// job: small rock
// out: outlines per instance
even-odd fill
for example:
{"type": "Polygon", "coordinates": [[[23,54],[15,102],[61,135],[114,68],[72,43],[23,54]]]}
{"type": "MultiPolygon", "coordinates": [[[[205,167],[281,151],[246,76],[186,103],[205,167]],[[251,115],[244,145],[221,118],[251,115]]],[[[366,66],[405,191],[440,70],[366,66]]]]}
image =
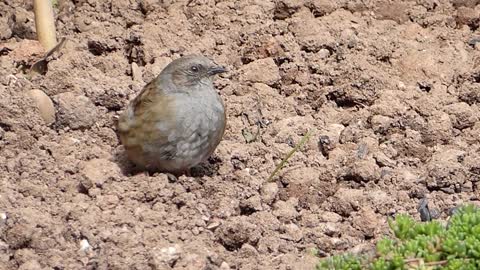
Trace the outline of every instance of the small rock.
{"type": "Polygon", "coordinates": [[[24,263],[19,266],[18,270],[39,270],[43,269],[38,261],[34,260],[30,260],[24,263]]]}
{"type": "Polygon", "coordinates": [[[365,196],[363,190],[343,188],[339,188],[335,194],[332,203],[332,207],[333,211],[344,217],[351,216],[352,212],[357,211],[360,207],[361,203],[365,200],[365,196]]]}
{"type": "Polygon", "coordinates": [[[229,264],[225,262],[222,262],[220,266],[220,269],[225,270],[229,270],[230,268],[229,264]]]}
{"type": "Polygon", "coordinates": [[[348,46],[348,48],[353,48],[357,44],[359,40],[354,30],[350,29],[344,29],[340,34],[340,42],[348,46]]]}
{"type": "Polygon", "coordinates": [[[353,163],[347,168],[345,175],[342,176],[342,178],[348,181],[352,180],[358,182],[363,182],[378,181],[380,178],[380,170],[376,162],[372,159],[368,159],[364,160],[360,160],[353,163]]]}
{"type": "MultiPolygon", "coordinates": [[[[178,269],[176,265],[180,265],[184,267],[181,269],[208,269],[208,265],[211,263],[210,261],[205,254],[198,254],[190,252],[183,254],[179,261],[175,263],[175,269],[178,269]]],[[[163,269],[165,268],[160,268],[163,269]]]]}
{"type": "Polygon", "coordinates": [[[390,195],[386,192],[380,189],[375,189],[377,190],[372,190],[368,191],[366,195],[367,197],[366,199],[374,205],[376,206],[380,214],[385,214],[393,208],[395,204],[394,197],[390,195]]]}
{"type": "Polygon", "coordinates": [[[88,251],[91,247],[88,241],[89,240],[83,239],[80,242],[80,251],[88,251]]]}
{"type": "Polygon", "coordinates": [[[255,195],[245,200],[240,203],[240,208],[243,209],[250,211],[254,211],[255,212],[263,210],[263,208],[261,203],[261,199],[259,195],[255,195]]]}
{"type": "Polygon", "coordinates": [[[421,221],[423,222],[427,222],[432,220],[428,206],[428,202],[426,198],[424,198],[419,202],[419,206],[417,208],[418,213],[419,211],[421,221]]]}
{"type": "Polygon", "coordinates": [[[395,21],[400,24],[402,24],[409,19],[408,13],[407,10],[408,6],[406,3],[398,1],[399,2],[383,2],[379,3],[375,12],[376,18],[382,20],[390,20],[395,21]]]}
{"type": "Polygon", "coordinates": [[[23,247],[28,247],[28,246],[32,239],[35,231],[35,227],[30,224],[21,223],[17,223],[6,231],[5,236],[4,236],[7,243],[10,247],[12,249],[20,249],[23,247]]]}
{"type": "Polygon", "coordinates": [[[27,92],[28,96],[33,99],[38,109],[39,109],[40,115],[46,124],[49,125],[55,122],[55,111],[53,103],[51,99],[42,91],[37,89],[34,89],[27,92]]]}
{"type": "Polygon", "coordinates": [[[343,218],[339,214],[332,212],[324,211],[326,212],[321,212],[319,215],[319,220],[322,222],[327,222],[336,223],[341,222],[343,218]]]}
{"type": "Polygon", "coordinates": [[[406,169],[402,169],[399,173],[397,178],[397,185],[399,190],[407,190],[416,185],[420,180],[421,179],[419,175],[406,169]]]}
{"type": "Polygon", "coordinates": [[[144,14],[147,14],[155,10],[155,8],[158,8],[159,3],[163,3],[155,0],[140,0],[139,4],[140,6],[140,8],[144,14]]]}
{"type": "Polygon", "coordinates": [[[357,148],[357,152],[356,154],[357,158],[361,159],[365,159],[366,158],[370,151],[368,145],[366,143],[362,142],[363,143],[359,143],[357,148]]]}
{"type": "Polygon", "coordinates": [[[396,161],[391,159],[388,157],[382,152],[377,152],[374,154],[374,158],[379,166],[384,167],[395,167],[397,163],[396,161]]]}
{"type": "Polygon", "coordinates": [[[457,25],[461,26],[466,25],[474,29],[478,28],[480,23],[480,18],[479,20],[480,15],[480,11],[473,9],[475,8],[463,7],[459,7],[457,11],[457,14],[455,18],[457,25]]]}
{"type": "Polygon", "coordinates": [[[459,129],[463,129],[474,126],[479,119],[479,112],[471,108],[471,106],[464,102],[460,102],[458,103],[450,104],[445,107],[445,111],[449,114],[453,127],[459,129]]]}
{"type": "Polygon", "coordinates": [[[321,135],[319,138],[318,142],[318,146],[322,154],[323,155],[327,157],[329,156],[329,152],[333,150],[335,146],[333,145],[332,141],[328,135],[321,135]]]}
{"type": "Polygon", "coordinates": [[[137,63],[133,62],[132,61],[131,67],[132,79],[135,81],[142,82],[142,73],[137,63]]]}
{"type": "Polygon", "coordinates": [[[324,25],[318,20],[314,18],[309,18],[305,16],[299,16],[290,22],[289,30],[293,33],[299,44],[303,49],[314,52],[318,52],[320,49],[329,47],[334,48],[336,44],[336,41],[330,33],[328,28],[324,25]]]}
{"type": "Polygon", "coordinates": [[[240,212],[240,203],[238,199],[225,197],[225,198],[220,199],[220,201],[218,204],[218,208],[215,215],[219,218],[227,218],[240,212]]]}
{"type": "Polygon", "coordinates": [[[2,29],[2,31],[0,33],[0,40],[5,40],[9,39],[12,35],[12,31],[9,25],[9,16],[1,16],[0,19],[0,29],[2,29]]]}
{"type": "Polygon", "coordinates": [[[287,18],[291,17],[292,14],[299,10],[302,5],[301,1],[295,0],[282,0],[278,1],[275,1],[274,19],[279,20],[283,20],[287,18]]]}
{"type": "Polygon", "coordinates": [[[276,183],[270,182],[272,183],[268,183],[264,184],[261,190],[261,195],[263,202],[267,204],[271,204],[275,199],[279,191],[278,185],[276,183]]]}
{"type": "Polygon", "coordinates": [[[332,0],[306,0],[305,6],[307,6],[311,11],[315,17],[323,16],[328,14],[336,10],[337,6],[336,1],[332,0]]]}
{"type": "Polygon", "coordinates": [[[332,237],[341,235],[340,234],[340,229],[338,225],[338,224],[330,222],[326,222],[328,223],[324,223],[319,226],[319,230],[326,235],[332,237]]]}
{"type": "Polygon", "coordinates": [[[243,244],[250,243],[256,243],[261,236],[261,233],[257,225],[250,222],[246,216],[237,216],[239,217],[234,217],[224,222],[215,232],[216,235],[222,244],[229,250],[236,250],[242,247],[243,244]]]}
{"type": "Polygon", "coordinates": [[[90,100],[90,99],[82,95],[76,95],[71,92],[57,94],[54,99],[58,105],[58,124],[61,126],[67,126],[73,129],[85,129],[90,128],[94,124],[97,119],[97,110],[94,104],[90,100]]]}
{"type": "Polygon", "coordinates": [[[475,38],[471,38],[467,43],[469,45],[473,47],[478,50],[479,46],[477,45],[480,45],[480,37],[473,37],[475,38]]]}
{"type": "Polygon", "coordinates": [[[175,245],[173,246],[166,247],[160,248],[154,248],[151,252],[151,262],[154,267],[155,265],[155,269],[165,269],[165,266],[172,267],[175,263],[180,257],[182,253],[181,249],[179,245],[175,245]]]}
{"type": "Polygon", "coordinates": [[[325,128],[323,132],[320,136],[318,143],[318,146],[320,150],[324,156],[329,156],[329,153],[336,147],[339,142],[342,131],[345,129],[345,126],[338,124],[331,124],[325,128]]]}
{"type": "Polygon", "coordinates": [[[274,206],[274,209],[273,214],[279,218],[281,220],[287,221],[295,219],[299,214],[297,210],[296,211],[296,207],[298,204],[298,199],[292,198],[287,201],[277,201],[274,206]]]}
{"type": "Polygon", "coordinates": [[[464,183],[462,187],[462,192],[473,192],[473,183],[470,181],[468,181],[464,183]]]}
{"type": "Polygon", "coordinates": [[[376,230],[379,226],[379,219],[373,210],[369,208],[364,208],[366,209],[363,209],[355,215],[353,219],[352,224],[355,228],[361,231],[367,239],[373,238],[375,236],[375,232],[376,230]]]}
{"type": "Polygon", "coordinates": [[[423,143],[426,146],[432,146],[436,144],[443,144],[450,141],[453,134],[453,127],[452,122],[450,116],[446,113],[436,113],[428,118],[427,124],[427,128],[423,131],[422,129],[423,143]]]}
{"type": "Polygon", "coordinates": [[[426,177],[427,188],[432,189],[440,189],[450,194],[456,192],[460,192],[459,187],[469,179],[468,173],[460,161],[465,157],[465,151],[454,149],[438,149],[432,156],[427,165],[428,176],[426,177]]]}
{"type": "Polygon", "coordinates": [[[217,228],[221,225],[221,222],[217,221],[215,221],[207,225],[207,229],[211,230],[215,230],[217,228]]]}
{"type": "Polygon", "coordinates": [[[377,133],[384,134],[389,131],[389,130],[394,122],[393,119],[393,118],[381,115],[374,115],[371,119],[370,121],[372,126],[372,129],[377,133]]]}
{"type": "Polygon", "coordinates": [[[254,83],[264,83],[268,85],[272,85],[281,79],[280,75],[279,70],[273,59],[274,58],[264,58],[266,59],[261,59],[250,63],[242,67],[240,71],[240,81],[246,81],[254,83]]]}
{"type": "Polygon", "coordinates": [[[252,258],[257,256],[258,254],[258,252],[256,248],[251,245],[247,243],[245,244],[243,244],[238,253],[240,257],[245,258],[252,258]]]}
{"type": "Polygon", "coordinates": [[[93,159],[84,163],[84,167],[82,171],[82,175],[86,178],[81,183],[87,190],[94,186],[93,185],[97,186],[101,186],[109,179],[114,178],[119,175],[121,171],[117,164],[108,160],[104,159],[93,159]]]}
{"type": "Polygon", "coordinates": [[[285,225],[285,227],[284,229],[289,238],[290,239],[296,242],[300,241],[303,237],[303,234],[301,230],[296,224],[292,223],[285,225]]]}
{"type": "Polygon", "coordinates": [[[327,49],[320,49],[318,53],[319,58],[321,59],[325,59],[329,57],[330,55],[330,51],[327,49]]]}

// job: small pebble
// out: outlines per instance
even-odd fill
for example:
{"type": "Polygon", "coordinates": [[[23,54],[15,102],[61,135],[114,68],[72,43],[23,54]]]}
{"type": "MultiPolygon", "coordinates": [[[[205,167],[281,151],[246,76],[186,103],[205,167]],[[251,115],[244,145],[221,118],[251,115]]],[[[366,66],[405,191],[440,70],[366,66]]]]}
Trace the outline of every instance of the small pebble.
{"type": "Polygon", "coordinates": [[[179,259],[182,252],[179,246],[175,245],[176,246],[165,247],[158,250],[159,249],[154,249],[154,260],[157,261],[156,265],[161,265],[160,262],[162,262],[166,263],[171,266],[179,259]]]}
{"type": "Polygon", "coordinates": [[[37,89],[34,89],[27,92],[28,96],[33,99],[38,109],[39,109],[40,115],[46,124],[49,125],[55,122],[55,111],[53,103],[51,99],[42,91],[37,89]]]}
{"type": "Polygon", "coordinates": [[[428,202],[426,198],[424,198],[420,200],[417,210],[419,212],[420,216],[422,222],[431,221],[431,218],[430,213],[428,209],[428,202]]]}
{"type": "Polygon", "coordinates": [[[226,270],[230,269],[230,265],[229,267],[228,263],[224,262],[222,262],[220,266],[220,269],[225,270],[226,270]]]}
{"type": "Polygon", "coordinates": [[[90,245],[88,241],[89,240],[84,239],[80,241],[80,249],[81,251],[85,251],[89,250],[91,246],[90,245]]]}
{"type": "Polygon", "coordinates": [[[330,51],[327,49],[320,49],[318,53],[318,54],[320,58],[320,59],[324,59],[330,56],[330,51]]]}
{"type": "Polygon", "coordinates": [[[221,225],[221,223],[217,221],[215,221],[213,222],[208,225],[207,224],[207,229],[212,230],[216,229],[217,228],[221,225]]]}

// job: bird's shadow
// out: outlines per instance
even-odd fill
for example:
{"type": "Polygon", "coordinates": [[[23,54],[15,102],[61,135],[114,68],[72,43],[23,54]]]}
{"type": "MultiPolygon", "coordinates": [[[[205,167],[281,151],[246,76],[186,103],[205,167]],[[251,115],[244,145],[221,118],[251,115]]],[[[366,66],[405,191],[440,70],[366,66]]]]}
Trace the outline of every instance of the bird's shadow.
{"type": "Polygon", "coordinates": [[[128,159],[126,152],[122,149],[114,151],[112,161],[116,163],[119,167],[121,171],[121,173],[125,176],[129,176],[134,175],[140,173],[139,169],[128,159]]]}
{"type": "Polygon", "coordinates": [[[213,155],[204,162],[198,165],[183,173],[178,173],[174,174],[166,172],[158,171],[150,171],[143,168],[137,167],[134,163],[130,161],[125,151],[122,149],[115,152],[113,157],[113,161],[119,166],[123,175],[128,177],[134,175],[142,173],[147,173],[150,175],[157,173],[164,173],[168,174],[170,178],[173,177],[177,178],[183,175],[185,175],[196,178],[200,178],[205,176],[212,177],[217,174],[221,161],[220,157],[213,155]]]}

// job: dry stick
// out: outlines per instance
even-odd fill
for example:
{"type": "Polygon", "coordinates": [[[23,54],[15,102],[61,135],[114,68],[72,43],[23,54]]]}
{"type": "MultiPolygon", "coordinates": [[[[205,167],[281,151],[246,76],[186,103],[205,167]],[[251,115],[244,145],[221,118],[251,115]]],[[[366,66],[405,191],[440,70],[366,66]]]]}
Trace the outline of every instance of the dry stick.
{"type": "Polygon", "coordinates": [[[291,156],[303,146],[308,140],[311,134],[311,131],[308,131],[302,138],[300,142],[293,148],[281,162],[277,165],[275,169],[272,173],[267,180],[267,182],[270,182],[277,173],[285,164],[291,156]]]}
{"type": "Polygon", "coordinates": [[[51,0],[34,0],[34,7],[35,21],[37,36],[39,41],[45,49],[47,51],[51,49],[57,45],[55,25],[54,22],[54,15],[51,0]]]}

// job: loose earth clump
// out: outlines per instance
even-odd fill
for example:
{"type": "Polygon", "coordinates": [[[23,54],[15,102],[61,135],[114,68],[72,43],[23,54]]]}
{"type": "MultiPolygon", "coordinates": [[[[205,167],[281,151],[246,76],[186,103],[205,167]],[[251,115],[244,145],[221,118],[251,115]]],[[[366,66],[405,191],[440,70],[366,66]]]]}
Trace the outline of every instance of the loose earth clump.
{"type": "Polygon", "coordinates": [[[445,219],[450,209],[462,203],[479,201],[480,175],[480,38],[478,1],[346,1],[342,0],[216,1],[90,0],[75,1],[59,0],[56,9],[57,38],[67,37],[63,48],[48,59],[48,68],[44,75],[27,73],[29,69],[45,52],[36,40],[32,3],[28,1],[14,0],[0,2],[0,151],[0,269],[312,269],[319,261],[312,251],[322,257],[347,251],[355,253],[367,252],[389,231],[387,217],[403,213],[420,220],[417,208],[420,199],[428,198],[430,209],[438,209],[440,219],[445,219]],[[128,102],[173,59],[191,53],[204,54],[230,70],[214,82],[226,105],[228,121],[225,136],[214,154],[192,177],[136,173],[126,158],[114,128],[118,117],[128,102]],[[267,180],[276,167],[309,131],[310,138],[271,180],[267,180]]]}

